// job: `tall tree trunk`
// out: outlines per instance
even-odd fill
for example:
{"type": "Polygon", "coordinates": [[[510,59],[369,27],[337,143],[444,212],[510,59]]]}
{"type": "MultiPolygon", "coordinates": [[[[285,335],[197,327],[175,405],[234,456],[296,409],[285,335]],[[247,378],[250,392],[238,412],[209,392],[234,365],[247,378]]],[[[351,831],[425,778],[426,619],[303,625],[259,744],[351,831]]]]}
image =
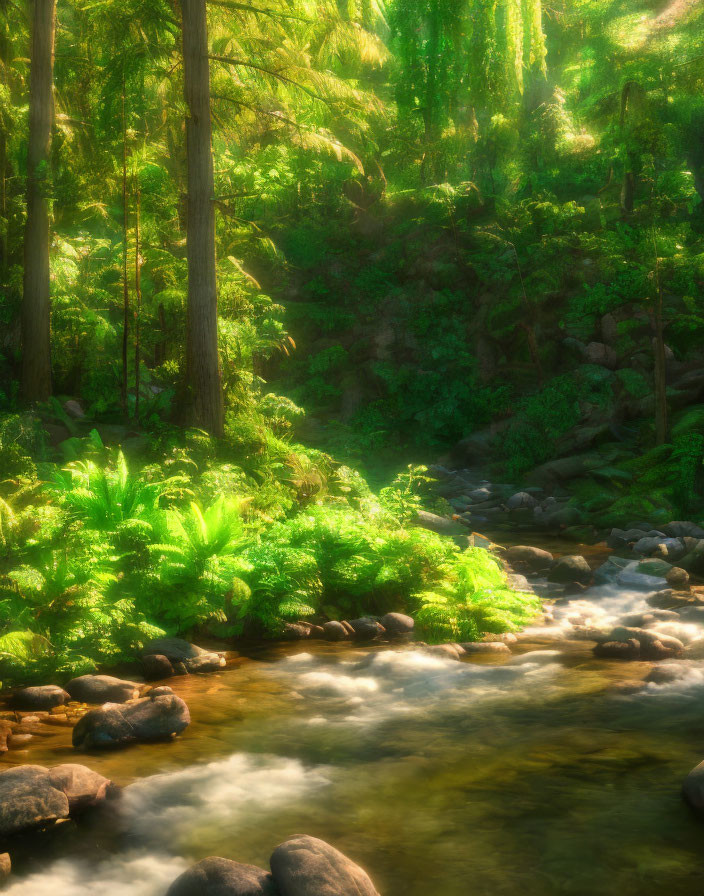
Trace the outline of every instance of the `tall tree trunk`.
{"type": "Polygon", "coordinates": [[[128,210],[127,145],[126,96],[125,78],[123,74],[122,97],[122,119],[123,141],[122,176],[123,226],[123,316],[121,401],[123,412],[127,416],[128,372],[129,311],[128,253],[128,229],[129,225],[128,210]]]}
{"type": "Polygon", "coordinates": [[[217,291],[216,272],[214,193],[206,0],[181,0],[184,67],[184,87],[187,110],[186,127],[188,170],[187,247],[188,269],[187,356],[187,384],[191,398],[191,417],[195,423],[214,435],[221,435],[223,430],[223,394],[218,352],[217,291]]]}
{"type": "Polygon", "coordinates": [[[428,175],[428,167],[430,167],[429,178],[434,179],[436,175],[435,168],[435,159],[437,131],[436,111],[437,99],[437,73],[439,58],[440,33],[439,10],[437,2],[433,2],[428,13],[429,18],[428,22],[429,32],[427,51],[428,58],[427,67],[427,77],[425,93],[425,102],[423,110],[424,130],[424,151],[421,164],[421,180],[424,185],[427,181],[428,175]]]}
{"type": "Polygon", "coordinates": [[[653,232],[653,244],[655,255],[655,269],[654,273],[655,285],[654,310],[653,319],[655,335],[653,340],[654,354],[655,421],[656,439],[656,445],[662,445],[667,441],[668,427],[668,418],[666,372],[666,353],[664,337],[663,306],[663,293],[656,235],[653,232]]]}
{"type": "MultiPolygon", "coordinates": [[[[7,121],[0,120],[0,217],[2,217],[2,233],[0,237],[1,243],[0,276],[4,281],[9,267],[9,222],[7,218],[7,179],[8,157],[7,150],[8,144],[7,121]]],[[[2,65],[3,82],[10,90],[10,102],[12,102],[12,95],[8,72],[10,67],[10,45],[8,23],[8,0],[0,0],[0,65],[2,65]]]]}
{"type": "Polygon", "coordinates": [[[50,280],[49,257],[50,245],[48,188],[49,184],[50,149],[54,110],[53,97],[53,78],[56,0],[31,0],[32,23],[27,190],[27,218],[25,235],[24,292],[22,311],[22,390],[26,401],[46,400],[51,394],[50,325],[50,280]]]}
{"type": "Polygon", "coordinates": [[[139,183],[135,178],[136,213],[135,218],[135,310],[134,315],[135,327],[135,422],[139,423],[140,397],[140,373],[141,355],[140,332],[142,295],[141,290],[141,197],[139,183]]]}

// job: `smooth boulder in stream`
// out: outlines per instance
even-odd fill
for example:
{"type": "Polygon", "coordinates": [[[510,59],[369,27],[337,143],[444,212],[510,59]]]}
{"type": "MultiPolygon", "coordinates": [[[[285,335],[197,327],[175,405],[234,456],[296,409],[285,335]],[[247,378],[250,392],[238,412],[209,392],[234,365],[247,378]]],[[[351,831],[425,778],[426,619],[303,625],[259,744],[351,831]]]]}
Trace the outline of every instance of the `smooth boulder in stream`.
{"type": "Polygon", "coordinates": [[[601,638],[601,642],[594,649],[594,655],[605,658],[661,660],[677,657],[683,655],[684,647],[682,641],[669,635],[661,633],[656,630],[625,626],[617,626],[601,638]]]}
{"type": "Polygon", "coordinates": [[[558,558],[551,568],[548,574],[548,581],[563,584],[589,584],[592,580],[593,576],[591,568],[585,558],[580,555],[569,555],[558,558]]]}
{"type": "Polygon", "coordinates": [[[407,615],[395,612],[391,612],[383,616],[381,620],[381,624],[385,630],[387,637],[395,638],[413,635],[415,624],[413,618],[407,615]]]}
{"type": "Polygon", "coordinates": [[[74,764],[64,764],[50,769],[33,765],[20,766],[0,773],[0,838],[52,824],[97,804],[106,798],[115,789],[109,779],[83,766],[74,764]]]}
{"type": "Polygon", "coordinates": [[[505,558],[513,568],[528,572],[538,572],[547,570],[553,564],[553,555],[547,551],[533,546],[517,545],[508,548],[505,552],[505,558]]]}
{"type": "Polygon", "coordinates": [[[276,848],[270,859],[271,870],[276,884],[282,896],[380,896],[370,878],[362,868],[326,842],[310,836],[299,836],[288,840],[276,848]]]}
{"type": "Polygon", "coordinates": [[[124,704],[108,703],[98,709],[92,710],[82,717],[73,730],[73,744],[77,749],[114,748],[138,742],[151,742],[169,740],[184,731],[190,723],[190,715],[186,703],[174,693],[164,693],[148,697],[124,704]]]}
{"type": "Polygon", "coordinates": [[[65,704],[71,700],[70,695],[61,687],[53,685],[27,687],[17,691],[13,695],[10,702],[13,709],[28,711],[46,711],[65,704]]]}
{"type": "Polygon", "coordinates": [[[139,696],[140,684],[106,675],[89,675],[78,677],[69,682],[65,688],[72,699],[84,703],[92,704],[115,703],[124,703],[139,696]]]}
{"type": "Polygon", "coordinates": [[[155,639],[147,644],[142,651],[142,656],[145,667],[145,671],[151,678],[162,677],[167,677],[175,672],[180,673],[184,668],[188,673],[217,671],[226,664],[225,657],[220,653],[207,650],[180,638],[171,637],[155,639]],[[167,662],[172,667],[169,674],[167,662]],[[159,677],[156,672],[162,673],[159,677]]]}
{"type": "Polygon", "coordinates": [[[338,621],[328,621],[322,626],[323,630],[323,636],[325,640],[333,642],[339,642],[347,640],[350,638],[350,634],[342,623],[338,621]]]}
{"type": "Polygon", "coordinates": [[[279,896],[279,891],[275,884],[271,874],[255,866],[240,863],[220,857],[208,857],[197,863],[176,879],[167,892],[167,896],[279,896]]]}

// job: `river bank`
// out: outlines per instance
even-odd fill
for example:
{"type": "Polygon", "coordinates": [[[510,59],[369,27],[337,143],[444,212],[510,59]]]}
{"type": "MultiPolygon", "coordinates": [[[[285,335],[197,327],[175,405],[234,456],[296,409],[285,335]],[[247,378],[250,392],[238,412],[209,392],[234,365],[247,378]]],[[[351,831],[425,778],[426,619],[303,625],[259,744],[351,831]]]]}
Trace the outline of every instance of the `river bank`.
{"type": "MultiPolygon", "coordinates": [[[[4,754],[1,764],[82,761],[124,787],[122,797],[90,821],[61,824],[41,856],[28,851],[19,857],[7,891],[14,896],[61,896],[101,888],[107,896],[161,896],[188,863],[215,853],[264,867],[273,845],[301,832],[326,839],[366,868],[381,893],[465,895],[469,879],[477,894],[525,892],[531,896],[604,893],[649,896],[666,889],[679,896],[699,893],[701,827],[679,796],[682,778],[702,758],[700,701],[704,686],[704,664],[699,660],[627,661],[597,657],[580,630],[586,623],[607,630],[631,615],[648,613],[650,593],[612,584],[599,585],[554,604],[553,620],[524,631],[507,653],[448,658],[410,644],[361,646],[313,641],[268,645],[249,652],[218,673],[171,678],[168,683],[189,705],[192,723],[182,736],[167,744],[148,744],[117,752],[75,754],[66,728],[36,740],[26,752],[4,754]],[[677,676],[652,681],[653,670],[676,665],[677,676]]],[[[702,636],[701,623],[682,619],[680,635],[691,642],[702,636]]],[[[654,622],[672,632],[673,619],[654,622]]]]}

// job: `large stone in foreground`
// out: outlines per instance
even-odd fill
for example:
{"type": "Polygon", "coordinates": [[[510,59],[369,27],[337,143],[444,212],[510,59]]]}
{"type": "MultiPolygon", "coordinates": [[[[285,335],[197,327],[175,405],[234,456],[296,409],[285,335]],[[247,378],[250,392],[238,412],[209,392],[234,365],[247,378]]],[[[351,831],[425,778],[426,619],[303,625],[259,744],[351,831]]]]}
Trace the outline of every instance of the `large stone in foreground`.
{"type": "Polygon", "coordinates": [[[14,768],[0,774],[0,838],[55,822],[69,816],[69,802],[66,794],[51,785],[48,769],[37,766],[28,765],[14,768]]]}
{"type": "Polygon", "coordinates": [[[74,814],[96,805],[104,800],[115,789],[111,781],[98,773],[80,764],[67,763],[55,767],[49,770],[49,780],[52,786],[65,794],[68,800],[70,813],[74,814]]]}
{"type": "Polygon", "coordinates": [[[174,694],[162,694],[123,704],[108,703],[99,709],[91,710],[78,722],[73,731],[73,747],[86,749],[118,747],[138,742],[149,742],[167,740],[180,734],[191,722],[188,708],[184,701],[174,694]]]}
{"type": "Polygon", "coordinates": [[[105,675],[85,675],[74,679],[66,685],[66,690],[74,700],[84,703],[96,704],[111,703],[124,703],[139,696],[140,684],[105,675]]]}
{"type": "Polygon", "coordinates": [[[364,870],[332,846],[316,838],[308,836],[299,836],[288,840],[276,848],[270,859],[270,863],[275,882],[282,896],[380,896],[364,870]]]}
{"type": "Polygon", "coordinates": [[[208,857],[199,862],[176,879],[167,892],[167,896],[279,896],[279,891],[275,885],[271,874],[255,866],[238,863],[221,857],[208,857]]]}
{"type": "Polygon", "coordinates": [[[67,764],[48,769],[32,765],[22,766],[0,773],[0,837],[6,837],[50,824],[98,804],[112,792],[113,786],[109,780],[81,765],[67,764]]]}

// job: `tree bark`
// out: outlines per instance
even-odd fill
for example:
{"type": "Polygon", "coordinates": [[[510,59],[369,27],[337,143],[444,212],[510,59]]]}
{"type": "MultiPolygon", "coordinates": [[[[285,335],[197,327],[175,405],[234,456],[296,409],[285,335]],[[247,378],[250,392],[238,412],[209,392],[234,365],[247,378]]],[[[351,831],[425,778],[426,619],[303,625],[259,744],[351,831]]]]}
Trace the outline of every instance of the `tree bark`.
{"type": "Polygon", "coordinates": [[[190,396],[190,415],[194,423],[217,437],[223,432],[223,394],[218,349],[214,190],[206,0],[181,0],[184,68],[184,90],[187,109],[186,132],[188,171],[187,248],[188,271],[187,351],[186,364],[187,384],[190,396]]]}
{"type": "MultiPolygon", "coordinates": [[[[7,212],[8,136],[7,121],[0,121],[0,216],[2,220],[1,250],[2,257],[0,261],[0,276],[4,281],[9,268],[9,224],[7,212]]],[[[8,0],[0,0],[0,63],[2,67],[2,80],[10,92],[10,103],[13,99],[9,72],[11,61],[11,49],[8,22],[8,0]]]]}
{"type": "Polygon", "coordinates": [[[134,313],[135,347],[134,357],[135,363],[135,421],[139,424],[140,402],[140,391],[141,385],[140,376],[141,354],[141,334],[140,330],[141,324],[141,306],[142,302],[141,281],[141,196],[139,183],[136,176],[135,181],[136,211],[135,220],[135,309],[134,313]]]}
{"type": "Polygon", "coordinates": [[[126,97],[125,79],[123,74],[122,97],[122,125],[123,135],[122,184],[123,218],[123,313],[122,356],[121,401],[123,412],[126,418],[128,413],[128,353],[129,331],[129,310],[128,253],[129,210],[128,205],[128,180],[127,169],[128,165],[127,142],[126,97]]]}
{"type": "Polygon", "coordinates": [[[653,321],[655,334],[653,339],[654,355],[655,418],[656,445],[660,446],[666,443],[668,432],[668,418],[666,368],[666,353],[664,335],[663,310],[663,293],[656,235],[653,233],[653,244],[655,255],[655,268],[654,272],[655,288],[655,295],[653,321]]]}
{"type": "Polygon", "coordinates": [[[32,32],[29,110],[29,131],[27,185],[27,218],[25,235],[24,290],[22,313],[22,390],[25,401],[45,401],[51,394],[50,325],[50,270],[49,266],[50,236],[48,193],[51,139],[54,113],[53,92],[53,79],[56,0],[31,0],[32,32]]]}
{"type": "Polygon", "coordinates": [[[430,161],[430,177],[435,179],[435,143],[437,136],[437,124],[435,115],[437,84],[437,73],[440,38],[439,8],[436,1],[430,6],[428,23],[429,33],[427,51],[428,58],[427,65],[427,77],[425,93],[425,104],[423,109],[424,131],[424,151],[421,163],[421,182],[425,184],[428,173],[428,161],[430,161]]]}

